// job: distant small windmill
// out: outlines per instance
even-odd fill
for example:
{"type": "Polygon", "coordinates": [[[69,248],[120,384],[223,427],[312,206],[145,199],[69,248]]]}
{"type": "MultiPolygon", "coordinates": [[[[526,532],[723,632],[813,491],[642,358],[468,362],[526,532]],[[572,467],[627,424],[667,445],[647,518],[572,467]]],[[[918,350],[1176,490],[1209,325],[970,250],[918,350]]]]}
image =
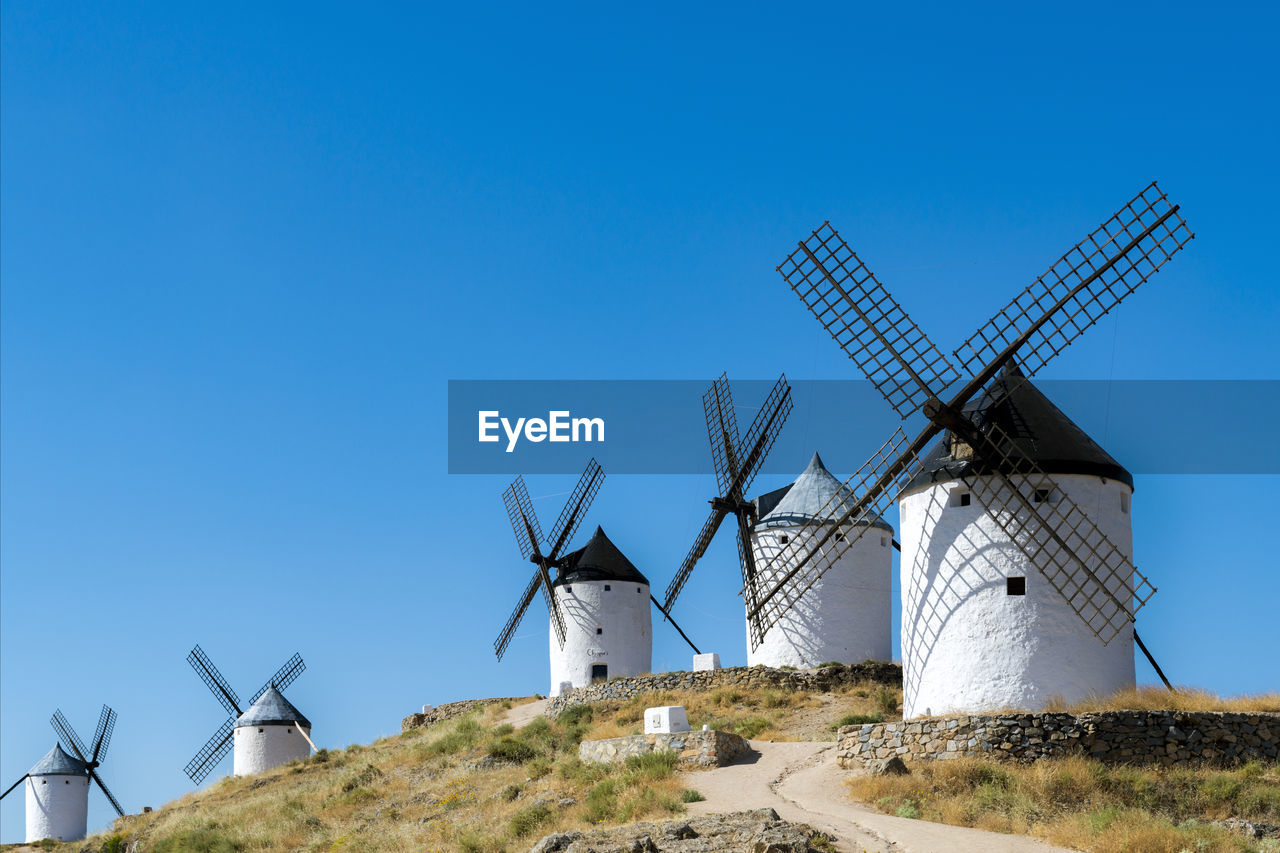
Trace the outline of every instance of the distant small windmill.
{"type": "Polygon", "coordinates": [[[185,773],[198,785],[234,746],[233,773],[238,776],[255,774],[295,759],[307,758],[314,746],[310,736],[311,722],[281,694],[306,669],[303,659],[296,653],[261,687],[251,695],[248,706],[242,710],[238,696],[200,647],[196,645],[187,657],[188,662],[230,716],[185,767],[185,773]]]}
{"type": "Polygon", "coordinates": [[[104,762],[116,721],[116,712],[103,704],[93,740],[93,750],[87,748],[60,710],[56,710],[50,722],[58,736],[58,743],[26,774],[1,794],[0,800],[26,780],[26,840],[29,844],[49,837],[66,842],[82,839],[86,835],[88,786],[91,781],[97,784],[118,815],[124,816],[124,810],[99,776],[97,769],[104,762]]]}
{"type": "MultiPolygon", "coordinates": [[[[809,549],[785,548],[771,561],[767,585],[752,592],[755,620],[767,630],[903,493],[925,488],[931,516],[907,521],[917,507],[903,496],[904,683],[906,716],[977,704],[1000,706],[1000,694],[974,692],[980,682],[999,684],[1007,706],[1021,703],[1024,685],[1034,684],[1038,695],[1069,695],[1100,687],[1090,683],[1090,663],[1062,659],[1062,649],[1085,650],[1087,635],[1102,641],[1087,648],[1106,664],[1098,650],[1134,623],[1136,612],[1155,591],[1134,566],[1123,541],[1119,548],[1068,493],[1063,475],[1075,476],[1079,458],[1045,458],[1046,433],[1070,435],[1073,453],[1096,457],[1089,475],[1096,479],[1119,467],[1028,383],[1033,375],[1170,260],[1194,236],[1154,181],[1065,255],[954,353],[971,376],[947,403],[939,397],[960,375],[827,222],[813,233],[777,268],[813,315],[903,418],[922,410],[930,422],[910,444],[901,428],[850,480],[855,501],[844,500],[836,522],[809,549]],[[966,575],[974,563],[1008,575],[1007,594],[1028,602],[1021,616],[1006,595],[1005,578],[966,575]],[[943,434],[927,472],[921,457],[930,441],[943,434]],[[1057,601],[1079,620],[1077,630],[1053,611],[1057,601]],[[974,537],[967,551],[949,545],[958,536],[974,537]],[[988,554],[1019,554],[1002,567],[988,554]],[[1010,620],[1019,620],[1020,631],[1001,630],[1010,620]]],[[[1127,515],[1127,490],[1105,496],[1127,515]]],[[[1148,652],[1132,629],[1127,637],[1148,652]]],[[[1132,682],[1132,645],[1128,645],[1128,668],[1132,682]]],[[[1109,528],[1126,532],[1128,520],[1109,528]]],[[[1111,656],[1122,666],[1124,649],[1111,656]]]]}
{"type": "Polygon", "coordinates": [[[722,374],[702,397],[711,452],[719,494],[711,500],[711,512],[669,585],[661,608],[666,614],[670,612],[698,562],[702,558],[723,521],[732,514],[737,522],[737,542],[744,594],[748,612],[748,629],[752,636],[762,636],[764,631],[756,626],[756,614],[760,611],[754,598],[758,591],[756,567],[751,538],[756,508],[746,495],[793,407],[789,385],[784,374],[779,378],[758,411],[744,439],[740,439],[731,391],[726,374],[722,374]]]}

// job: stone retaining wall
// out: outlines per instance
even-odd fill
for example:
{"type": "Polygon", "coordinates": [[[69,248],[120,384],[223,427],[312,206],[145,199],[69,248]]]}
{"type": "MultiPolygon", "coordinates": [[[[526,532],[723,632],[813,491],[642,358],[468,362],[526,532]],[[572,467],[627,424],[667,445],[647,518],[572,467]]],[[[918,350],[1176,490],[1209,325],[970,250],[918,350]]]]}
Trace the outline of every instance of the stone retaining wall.
{"type": "Polygon", "coordinates": [[[1226,765],[1252,759],[1275,760],[1280,756],[1280,713],[1263,713],[1149,711],[1118,711],[1079,713],[1019,713],[984,715],[965,715],[843,727],[838,731],[838,761],[843,768],[861,768],[876,760],[896,756],[909,760],[947,759],[973,754],[1027,762],[1054,755],[1080,754],[1109,763],[1168,764],[1195,761],[1226,765]]]}
{"type": "Polygon", "coordinates": [[[402,719],[402,732],[431,725],[438,722],[460,716],[475,710],[494,704],[506,702],[516,703],[524,700],[516,697],[500,697],[494,698],[465,700],[436,706],[430,713],[414,713],[402,719]]]}
{"type": "Polygon", "coordinates": [[[553,717],[570,706],[614,700],[624,700],[641,695],[666,691],[707,691],[728,687],[826,691],[841,685],[869,681],[890,686],[901,686],[901,666],[890,663],[867,662],[853,665],[836,665],[808,670],[783,670],[762,666],[729,668],[691,672],[680,671],[618,679],[578,688],[553,699],[544,714],[553,717]]]}
{"type": "Polygon", "coordinates": [[[597,740],[581,741],[579,748],[579,757],[582,762],[620,763],[630,756],[670,750],[676,752],[682,765],[701,768],[722,766],[750,750],[748,742],[740,736],[729,732],[712,730],[674,733],[653,733],[597,740]]]}

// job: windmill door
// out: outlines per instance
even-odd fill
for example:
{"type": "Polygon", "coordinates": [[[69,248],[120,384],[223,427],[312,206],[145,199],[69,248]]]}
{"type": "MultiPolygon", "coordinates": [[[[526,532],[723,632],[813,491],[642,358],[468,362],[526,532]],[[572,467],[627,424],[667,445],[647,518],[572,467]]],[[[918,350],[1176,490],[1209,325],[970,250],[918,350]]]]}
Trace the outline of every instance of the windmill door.
{"type": "Polygon", "coordinates": [[[592,665],[591,674],[591,679],[592,683],[607,681],[607,664],[597,664],[592,665]]]}

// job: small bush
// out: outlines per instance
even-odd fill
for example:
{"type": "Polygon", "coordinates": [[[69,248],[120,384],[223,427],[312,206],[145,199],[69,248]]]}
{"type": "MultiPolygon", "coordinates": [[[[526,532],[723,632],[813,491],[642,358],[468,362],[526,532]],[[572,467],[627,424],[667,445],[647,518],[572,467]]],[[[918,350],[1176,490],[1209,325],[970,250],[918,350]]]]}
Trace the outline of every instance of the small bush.
{"type": "Polygon", "coordinates": [[[607,779],[594,786],[587,794],[586,801],[585,818],[592,823],[599,823],[616,820],[618,802],[618,790],[619,786],[617,780],[607,779]]]}
{"type": "Polygon", "coordinates": [[[628,757],[625,762],[625,767],[645,780],[654,781],[668,777],[674,773],[679,764],[679,757],[673,750],[663,750],[628,757]]]}
{"type": "Polygon", "coordinates": [[[522,764],[538,756],[538,751],[525,741],[512,737],[504,737],[490,744],[487,754],[496,759],[513,763],[522,764]]]}
{"type": "Polygon", "coordinates": [[[681,792],[681,802],[686,803],[702,802],[707,799],[698,791],[690,789],[687,789],[681,792]]]}
{"type": "Polygon", "coordinates": [[[543,805],[531,805],[520,810],[513,815],[508,824],[511,834],[516,837],[522,837],[528,835],[551,819],[552,814],[549,808],[543,805]]]}
{"type": "Polygon", "coordinates": [[[842,727],[847,726],[880,723],[884,721],[884,715],[880,713],[870,714],[846,714],[835,721],[829,728],[831,731],[835,731],[842,727]]]}
{"type": "Polygon", "coordinates": [[[493,729],[493,735],[499,737],[510,735],[515,731],[514,726],[510,724],[501,724],[493,729]]]}
{"type": "Polygon", "coordinates": [[[738,734],[748,739],[752,739],[772,725],[771,721],[765,718],[748,718],[739,721],[734,725],[733,729],[738,734]]]}
{"type": "Polygon", "coordinates": [[[522,787],[517,784],[509,784],[503,788],[500,794],[500,798],[507,802],[511,802],[517,799],[522,792],[522,787]]]}
{"type": "Polygon", "coordinates": [[[241,844],[227,837],[212,826],[199,829],[189,830],[158,839],[155,843],[149,846],[149,853],[238,853],[242,848],[241,844]]]}
{"type": "Polygon", "coordinates": [[[920,812],[913,802],[908,801],[902,805],[895,811],[895,815],[900,818],[917,819],[920,817],[920,812]]]}
{"type": "Polygon", "coordinates": [[[563,726],[573,726],[581,724],[586,724],[592,722],[593,712],[592,706],[586,705],[575,705],[567,708],[557,716],[557,722],[563,726]]]}
{"type": "Polygon", "coordinates": [[[99,853],[126,853],[127,846],[123,837],[119,835],[113,835],[103,841],[99,853]]]}
{"type": "Polygon", "coordinates": [[[828,661],[823,663],[819,664],[817,668],[836,667],[842,667],[845,665],[839,661],[828,661]]]}

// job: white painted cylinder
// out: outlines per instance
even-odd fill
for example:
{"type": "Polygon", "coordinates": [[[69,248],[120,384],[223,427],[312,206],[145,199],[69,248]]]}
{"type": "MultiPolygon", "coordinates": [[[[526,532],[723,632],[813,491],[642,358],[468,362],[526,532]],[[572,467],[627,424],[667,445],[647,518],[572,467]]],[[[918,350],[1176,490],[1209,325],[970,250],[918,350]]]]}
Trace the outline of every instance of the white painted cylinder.
{"type": "MultiPolygon", "coordinates": [[[[1069,702],[1134,686],[1133,631],[1124,628],[1105,646],[1036,567],[1018,550],[976,499],[963,506],[960,494],[969,488],[956,479],[917,489],[900,497],[902,632],[905,718],[1008,708],[1039,710],[1056,697],[1069,702]],[[1025,577],[1025,595],[1009,595],[1009,578],[1025,577]]],[[[1123,482],[1084,475],[1052,475],[1055,483],[1127,557],[1132,558],[1131,488],[1123,482]]],[[[1125,577],[1110,588],[1123,600],[1133,579],[1125,577]]],[[[1024,484],[1024,494],[1037,484],[1024,484]]]]}
{"type": "Polygon", "coordinates": [[[26,829],[26,843],[32,843],[48,838],[68,842],[85,838],[87,826],[87,810],[89,777],[85,775],[42,775],[28,777],[25,783],[26,829]]]}
{"type": "MultiPolygon", "coordinates": [[[[766,633],[762,643],[752,650],[748,628],[748,665],[789,666],[811,668],[827,662],[858,663],[868,660],[885,661],[892,659],[891,615],[892,531],[873,526],[866,530],[766,633]]],[[[768,589],[795,564],[792,560],[770,566],[770,561],[785,548],[798,560],[809,548],[797,547],[796,538],[811,542],[824,533],[831,525],[812,524],[801,526],[774,526],[753,531],[751,539],[757,568],[764,580],[762,588],[768,589]]]]}
{"type": "MultiPolygon", "coordinates": [[[[236,727],[233,731],[233,773],[238,776],[253,775],[292,761],[306,759],[310,754],[310,746],[296,725],[253,725],[236,727]]],[[[309,737],[310,730],[304,729],[309,737]]]]}
{"type": "Polygon", "coordinates": [[[551,696],[560,696],[564,682],[576,688],[588,685],[597,680],[639,675],[652,671],[652,626],[649,585],[633,581],[602,580],[556,584],[553,588],[566,624],[566,640],[561,649],[552,626],[549,634],[551,696]]]}

